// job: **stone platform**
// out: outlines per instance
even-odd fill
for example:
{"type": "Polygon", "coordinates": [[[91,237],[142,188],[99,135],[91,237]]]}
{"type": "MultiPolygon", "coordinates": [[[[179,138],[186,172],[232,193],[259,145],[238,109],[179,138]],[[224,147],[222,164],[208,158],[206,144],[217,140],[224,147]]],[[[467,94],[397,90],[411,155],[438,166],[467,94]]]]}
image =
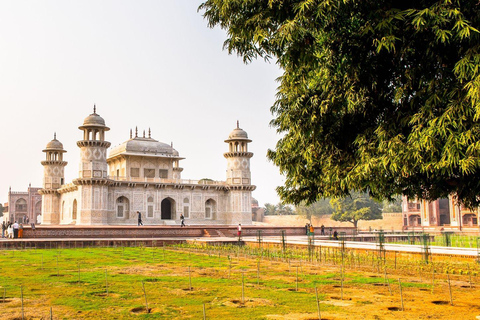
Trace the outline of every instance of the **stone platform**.
{"type": "MultiPolygon", "coordinates": [[[[178,226],[116,226],[46,226],[38,225],[34,230],[29,226],[24,226],[23,239],[53,239],[57,238],[62,239],[104,239],[153,238],[158,239],[162,238],[193,237],[235,237],[237,234],[237,225],[198,225],[182,227],[178,226]]],[[[249,236],[281,236],[283,230],[287,236],[300,235],[305,235],[305,227],[254,226],[242,226],[242,236],[249,236]]],[[[352,235],[354,228],[336,228],[338,233],[345,232],[352,235]]]]}

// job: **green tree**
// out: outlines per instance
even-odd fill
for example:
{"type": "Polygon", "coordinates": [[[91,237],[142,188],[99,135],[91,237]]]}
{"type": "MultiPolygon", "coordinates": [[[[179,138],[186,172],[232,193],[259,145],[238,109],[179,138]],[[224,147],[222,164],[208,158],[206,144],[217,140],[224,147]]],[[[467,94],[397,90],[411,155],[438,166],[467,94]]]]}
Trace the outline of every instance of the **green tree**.
{"type": "Polygon", "coordinates": [[[391,199],[397,194],[431,200],[455,193],[461,203],[470,207],[480,204],[480,70],[480,15],[478,0],[389,0],[248,0],[207,0],[199,8],[211,27],[219,26],[228,33],[223,47],[230,53],[237,53],[247,63],[257,58],[274,59],[282,70],[276,101],[271,109],[275,117],[272,124],[282,136],[274,150],[269,150],[268,156],[286,177],[285,185],[277,188],[283,201],[296,204],[304,201],[312,203],[321,198],[348,196],[352,190],[366,192],[378,199],[391,199]]]}
{"type": "Polygon", "coordinates": [[[263,214],[268,215],[276,215],[276,206],[272,204],[268,203],[265,203],[265,213],[263,214]]]}
{"type": "Polygon", "coordinates": [[[312,216],[316,216],[318,217],[324,215],[329,215],[333,213],[333,209],[330,203],[330,199],[322,199],[310,204],[305,203],[307,202],[303,202],[296,206],[296,214],[304,216],[311,221],[312,216]]]}
{"type": "Polygon", "coordinates": [[[383,207],[382,211],[388,213],[395,213],[402,212],[402,200],[401,196],[396,196],[393,201],[383,201],[383,207]]]}
{"type": "Polygon", "coordinates": [[[334,211],[331,217],[334,221],[351,222],[356,228],[359,220],[369,220],[382,219],[382,210],[381,212],[382,205],[373,199],[366,193],[362,193],[352,192],[350,196],[342,198],[335,198],[330,201],[334,211]]]}
{"type": "Polygon", "coordinates": [[[293,208],[289,205],[287,205],[282,203],[278,203],[276,207],[276,211],[278,215],[293,215],[294,213],[293,208]]]}

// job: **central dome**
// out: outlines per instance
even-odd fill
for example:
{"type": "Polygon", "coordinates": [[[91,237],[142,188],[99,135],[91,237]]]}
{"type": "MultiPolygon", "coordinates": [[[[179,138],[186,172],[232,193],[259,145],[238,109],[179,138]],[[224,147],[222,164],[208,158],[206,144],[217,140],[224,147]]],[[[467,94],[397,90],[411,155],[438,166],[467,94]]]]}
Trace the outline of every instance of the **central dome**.
{"type": "Polygon", "coordinates": [[[146,138],[136,137],[129,140],[116,147],[112,148],[109,154],[109,158],[122,154],[123,155],[153,156],[162,157],[178,157],[179,155],[178,151],[174,149],[171,145],[161,142],[151,138],[146,138]]]}

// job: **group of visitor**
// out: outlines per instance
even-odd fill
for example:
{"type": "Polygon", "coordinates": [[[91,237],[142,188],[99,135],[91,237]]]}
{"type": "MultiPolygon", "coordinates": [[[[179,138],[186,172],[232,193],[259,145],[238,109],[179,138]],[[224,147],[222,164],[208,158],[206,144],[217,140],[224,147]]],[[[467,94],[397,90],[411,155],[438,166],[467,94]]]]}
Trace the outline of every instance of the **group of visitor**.
{"type": "Polygon", "coordinates": [[[314,229],[313,224],[311,224],[307,223],[305,226],[305,234],[308,236],[313,236],[314,234],[314,229]]]}
{"type": "Polygon", "coordinates": [[[17,238],[23,238],[23,224],[21,223],[19,224],[16,220],[13,224],[10,222],[5,223],[5,220],[2,224],[2,238],[16,239],[17,238]]]}

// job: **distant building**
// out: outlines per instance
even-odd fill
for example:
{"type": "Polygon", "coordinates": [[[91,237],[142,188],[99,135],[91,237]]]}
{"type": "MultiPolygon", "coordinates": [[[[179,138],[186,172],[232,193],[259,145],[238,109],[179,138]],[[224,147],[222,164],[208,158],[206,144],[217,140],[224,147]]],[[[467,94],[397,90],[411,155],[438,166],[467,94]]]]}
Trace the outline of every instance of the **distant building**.
{"type": "Polygon", "coordinates": [[[258,202],[259,201],[253,198],[252,199],[252,220],[258,222],[263,222],[265,209],[261,207],[259,207],[258,202]]]}
{"type": "MultiPolygon", "coordinates": [[[[152,138],[150,129],[147,136],[139,136],[136,129],[134,136],[130,131],[130,139],[111,149],[107,157],[107,150],[110,146],[110,142],[106,141],[106,133],[109,129],[105,124],[105,120],[97,114],[94,107],[94,112],[87,117],[79,128],[82,132],[82,139],[77,142],[80,152],[80,161],[79,176],[70,183],[64,182],[64,167],[68,164],[63,158],[64,153],[63,144],[55,138],[47,144],[44,150],[46,157],[42,164],[44,168],[43,188],[39,190],[42,198],[42,224],[57,225],[136,225],[139,211],[145,225],[179,224],[181,213],[185,218],[185,224],[252,224],[251,192],[256,188],[251,183],[250,159],[253,155],[248,149],[248,145],[251,141],[245,131],[239,128],[238,124],[225,141],[228,145],[228,152],[223,154],[227,160],[226,181],[200,180],[182,180],[181,175],[182,169],[178,164],[183,159],[172,145],[160,142],[152,138]]],[[[192,138],[201,139],[193,134],[192,138]]]]}
{"type": "Polygon", "coordinates": [[[473,211],[456,204],[454,198],[450,197],[447,199],[440,199],[430,202],[416,199],[412,200],[404,196],[402,205],[403,223],[404,227],[430,227],[434,226],[443,227],[441,226],[458,228],[467,227],[478,227],[478,209],[473,211]]]}
{"type": "Polygon", "coordinates": [[[4,206],[4,220],[14,222],[14,221],[23,222],[27,220],[31,222],[37,222],[37,217],[41,214],[42,202],[42,196],[38,193],[41,188],[37,188],[29,186],[26,192],[22,192],[12,191],[9,188],[8,197],[8,202],[4,206]]]}

